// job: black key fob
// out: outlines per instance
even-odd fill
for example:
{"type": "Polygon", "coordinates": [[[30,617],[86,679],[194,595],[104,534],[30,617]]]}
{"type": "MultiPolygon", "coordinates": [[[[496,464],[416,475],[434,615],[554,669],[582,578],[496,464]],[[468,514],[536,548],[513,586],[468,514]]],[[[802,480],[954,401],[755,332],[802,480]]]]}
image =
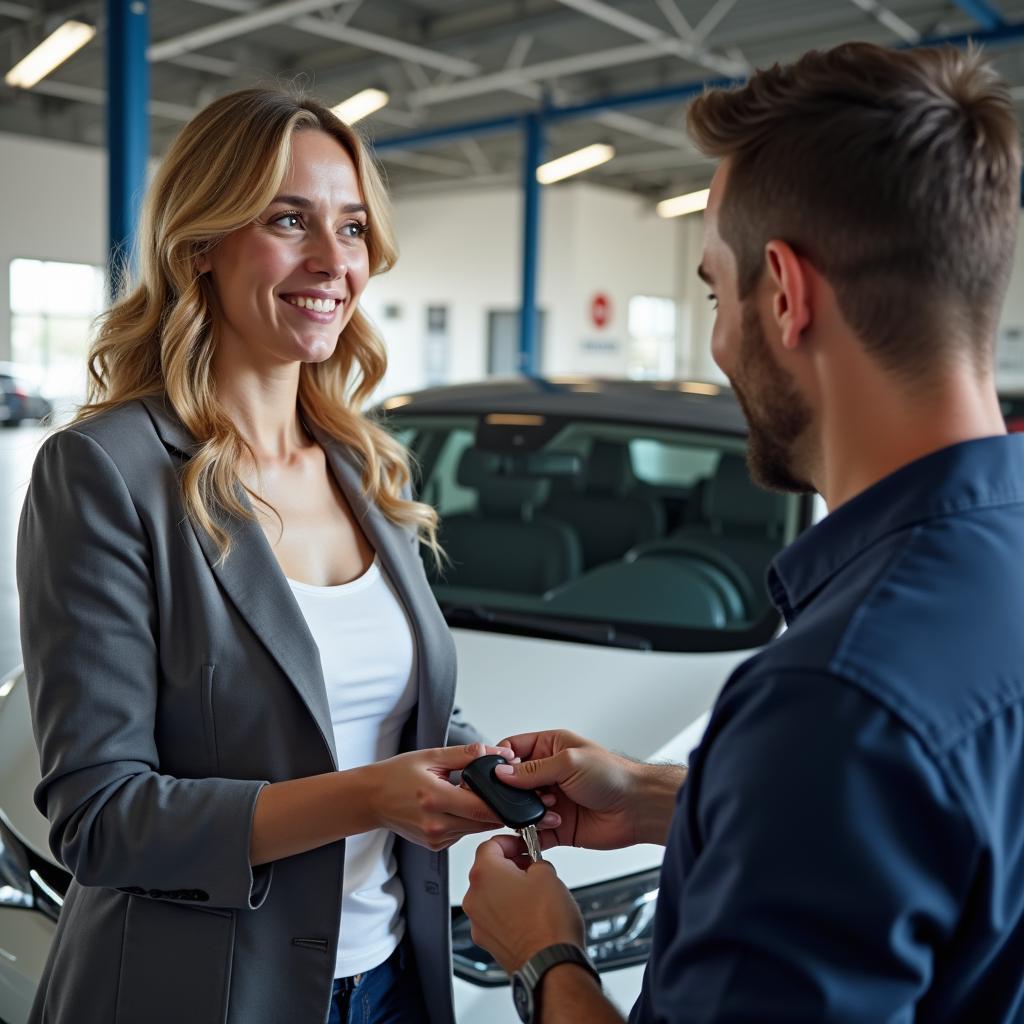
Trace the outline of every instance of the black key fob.
{"type": "Polygon", "coordinates": [[[519,830],[538,823],[547,811],[536,791],[515,788],[501,781],[495,774],[494,770],[497,765],[507,763],[500,755],[485,755],[474,760],[462,771],[462,778],[467,784],[501,819],[507,827],[519,830]]]}

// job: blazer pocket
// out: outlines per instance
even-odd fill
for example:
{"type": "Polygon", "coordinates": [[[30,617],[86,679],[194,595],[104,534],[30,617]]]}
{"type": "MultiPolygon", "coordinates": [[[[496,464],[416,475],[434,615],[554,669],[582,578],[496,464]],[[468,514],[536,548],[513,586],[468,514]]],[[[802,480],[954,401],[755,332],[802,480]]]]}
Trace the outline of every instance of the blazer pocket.
{"type": "Polygon", "coordinates": [[[127,904],[115,1020],[115,1024],[220,1024],[226,1021],[234,937],[235,918],[231,911],[182,906],[162,901],[131,896],[127,904]]]}
{"type": "Polygon", "coordinates": [[[213,695],[215,672],[215,664],[204,664],[201,668],[201,682],[200,689],[204,742],[206,751],[208,771],[209,775],[216,777],[220,775],[219,756],[217,746],[216,730],[213,700],[213,695]]]}

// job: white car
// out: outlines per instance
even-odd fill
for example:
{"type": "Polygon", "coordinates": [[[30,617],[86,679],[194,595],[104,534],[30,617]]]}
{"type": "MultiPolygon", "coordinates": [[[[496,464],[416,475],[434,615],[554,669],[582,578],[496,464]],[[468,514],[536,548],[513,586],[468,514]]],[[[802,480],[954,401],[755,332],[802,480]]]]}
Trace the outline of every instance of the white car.
{"type": "MultiPolygon", "coordinates": [[[[523,731],[563,726],[637,758],[684,761],[702,736],[709,710],[732,669],[777,633],[782,623],[767,599],[762,577],[772,556],[817,516],[811,499],[771,494],[753,486],[744,463],[746,425],[730,389],[698,382],[637,382],[561,379],[501,381],[433,389],[388,400],[381,411],[416,459],[419,495],[442,513],[442,541],[451,562],[441,575],[427,562],[437,598],[455,635],[459,659],[458,702],[467,718],[492,741],[523,731]]],[[[47,826],[30,799],[39,775],[23,678],[17,670],[0,687],[0,1023],[23,1024],[44,961],[67,878],[46,847],[47,826]]],[[[588,926],[589,948],[610,997],[627,1012],[639,991],[650,942],[662,849],[642,846],[608,853],[559,848],[546,854],[577,897],[588,926]]],[[[460,905],[477,842],[469,838],[450,851],[456,1014],[466,1024],[515,1020],[506,976],[486,952],[473,945],[460,905]]]]}

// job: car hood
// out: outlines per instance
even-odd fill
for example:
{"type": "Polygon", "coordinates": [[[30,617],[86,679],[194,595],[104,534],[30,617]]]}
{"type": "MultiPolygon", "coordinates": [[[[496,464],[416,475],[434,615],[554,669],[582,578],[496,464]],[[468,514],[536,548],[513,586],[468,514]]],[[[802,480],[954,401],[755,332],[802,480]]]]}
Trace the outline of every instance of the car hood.
{"type": "MultiPolygon", "coordinates": [[[[457,700],[466,718],[491,742],[522,732],[554,728],[566,728],[637,759],[685,762],[703,733],[712,704],[730,672],[752,652],[677,653],[635,651],[470,630],[455,629],[459,666],[457,700]]],[[[18,837],[40,855],[53,861],[48,844],[49,824],[31,800],[39,779],[39,763],[32,732],[26,683],[20,668],[0,682],[0,813],[18,837]]],[[[547,855],[571,888],[658,866],[662,855],[659,847],[641,846],[619,851],[553,850],[547,855]]],[[[460,904],[466,888],[469,869],[480,841],[470,836],[451,849],[451,903],[460,904]]]]}
{"type": "MultiPolygon", "coordinates": [[[[491,743],[522,732],[564,727],[636,759],[686,762],[692,749],[699,743],[718,692],[735,667],[753,651],[690,653],[636,651],[464,629],[455,629],[459,671],[456,700],[465,718],[491,743]]],[[[621,851],[553,850],[545,855],[572,889],[660,865],[663,851],[660,847],[640,846],[621,851]]],[[[450,850],[450,895],[453,906],[460,904],[467,885],[468,872],[482,837],[467,837],[450,850]]]]}

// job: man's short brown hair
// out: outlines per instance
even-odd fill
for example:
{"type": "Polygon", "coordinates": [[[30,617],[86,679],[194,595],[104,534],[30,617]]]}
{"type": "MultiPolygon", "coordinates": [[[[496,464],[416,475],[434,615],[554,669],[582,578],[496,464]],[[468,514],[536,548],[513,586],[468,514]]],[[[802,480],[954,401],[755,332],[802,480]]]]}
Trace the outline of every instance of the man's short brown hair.
{"type": "Polygon", "coordinates": [[[765,244],[773,239],[786,241],[830,281],[845,319],[882,363],[894,370],[925,374],[966,349],[980,367],[992,366],[992,341],[1012,264],[1019,215],[1021,154],[1017,122],[1007,87],[976,50],[932,49],[896,51],[865,43],[849,43],[824,52],[812,51],[792,64],[759,71],[739,89],[709,91],[690,104],[689,131],[706,154],[729,160],[729,173],[719,217],[720,234],[736,255],[741,299],[749,295],[762,277],[765,244]]]}

